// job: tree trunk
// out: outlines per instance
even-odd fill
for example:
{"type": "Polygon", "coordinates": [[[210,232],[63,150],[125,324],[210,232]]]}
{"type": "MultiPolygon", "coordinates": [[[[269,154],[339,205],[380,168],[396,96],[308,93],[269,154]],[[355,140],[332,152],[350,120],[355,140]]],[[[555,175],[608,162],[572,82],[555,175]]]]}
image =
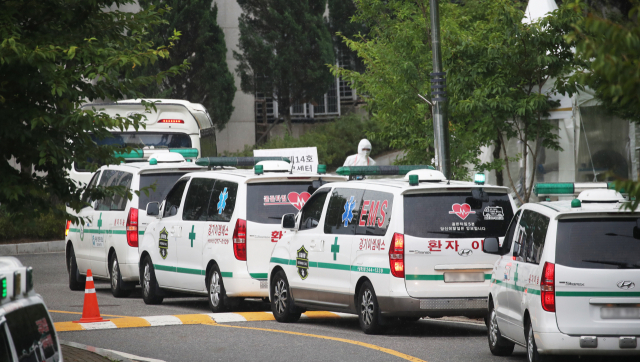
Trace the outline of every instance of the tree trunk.
{"type": "MultiPolygon", "coordinates": [[[[495,145],[493,153],[493,157],[494,161],[500,159],[501,147],[501,143],[500,138],[496,138],[498,139],[494,140],[495,145]]],[[[503,174],[503,170],[495,170],[496,174],[496,184],[499,186],[504,186],[503,174]]]]}

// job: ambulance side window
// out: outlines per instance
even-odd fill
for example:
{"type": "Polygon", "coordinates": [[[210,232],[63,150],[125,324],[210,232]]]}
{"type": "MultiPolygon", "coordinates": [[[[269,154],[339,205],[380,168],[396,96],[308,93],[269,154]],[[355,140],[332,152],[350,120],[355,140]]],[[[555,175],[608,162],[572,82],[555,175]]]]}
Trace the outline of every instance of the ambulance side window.
{"type": "Polygon", "coordinates": [[[541,256],[543,251],[549,222],[549,218],[536,212],[528,210],[525,210],[521,222],[520,243],[517,257],[528,263],[539,264],[541,256]]]}
{"type": "Polygon", "coordinates": [[[385,235],[391,219],[391,214],[393,203],[393,194],[384,192],[366,190],[364,194],[361,208],[359,212],[358,222],[356,228],[356,234],[361,235],[372,235],[383,236],[385,235]]]}
{"type": "Polygon", "coordinates": [[[178,181],[167,195],[163,212],[163,217],[170,217],[176,215],[180,206],[185,187],[189,179],[190,178],[185,178],[178,181]]]}
{"type": "Polygon", "coordinates": [[[208,216],[207,221],[224,222],[229,222],[232,218],[235,207],[238,187],[238,183],[220,180],[216,180],[213,190],[210,197],[208,209],[208,216]]]}
{"type": "MultiPolygon", "coordinates": [[[[127,191],[129,190],[132,182],[133,174],[126,172],[119,171],[116,178],[111,186],[119,186],[123,188],[127,191]]],[[[113,211],[125,211],[128,198],[119,194],[114,194],[110,210],[113,211]]]]}
{"type": "Polygon", "coordinates": [[[207,220],[210,198],[215,183],[215,179],[193,178],[188,189],[182,216],[182,220],[197,221],[205,221],[207,220]]]}
{"type": "Polygon", "coordinates": [[[502,244],[502,250],[509,251],[511,250],[511,247],[513,243],[515,231],[518,225],[518,218],[520,217],[521,211],[520,209],[514,216],[512,219],[502,244]]]}
{"type": "Polygon", "coordinates": [[[101,171],[97,171],[91,179],[89,183],[86,188],[86,189],[82,197],[82,201],[86,203],[90,203],[91,201],[89,193],[89,190],[95,187],[100,177],[101,171]]]}
{"type": "Polygon", "coordinates": [[[316,228],[319,223],[322,213],[323,209],[329,190],[328,188],[324,190],[320,190],[314,193],[304,206],[301,211],[301,220],[299,230],[304,230],[316,228]]]}
{"type": "Polygon", "coordinates": [[[355,235],[355,230],[359,220],[362,198],[364,190],[358,189],[336,188],[332,193],[327,210],[325,219],[324,230],[325,234],[355,235]]]}
{"type": "Polygon", "coordinates": [[[1,324],[0,325],[0,362],[11,361],[11,352],[5,329],[5,324],[3,323],[1,324]]]}

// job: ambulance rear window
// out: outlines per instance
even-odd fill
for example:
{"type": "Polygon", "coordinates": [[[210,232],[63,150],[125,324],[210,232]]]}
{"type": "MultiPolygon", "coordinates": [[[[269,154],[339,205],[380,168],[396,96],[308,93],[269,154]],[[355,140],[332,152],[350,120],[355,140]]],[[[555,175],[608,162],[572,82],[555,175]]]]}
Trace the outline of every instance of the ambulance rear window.
{"type": "Polygon", "coordinates": [[[559,220],[556,242],[556,264],[577,268],[600,269],[640,269],[640,230],[637,225],[638,218],[593,218],[585,219],[559,220]]]}
{"type": "Polygon", "coordinates": [[[500,237],[504,236],[513,216],[513,211],[507,194],[497,193],[479,192],[480,188],[473,191],[404,195],[404,222],[405,234],[423,238],[473,238],[500,237]]]}
{"type": "MultiPolygon", "coordinates": [[[[39,361],[52,358],[58,351],[58,347],[54,330],[53,325],[43,305],[41,304],[35,304],[12,312],[6,315],[7,324],[16,350],[18,354],[18,361],[39,361]]],[[[59,360],[59,358],[51,360],[59,360]]]]}
{"type": "Polygon", "coordinates": [[[247,184],[247,220],[254,222],[265,224],[280,224],[283,215],[289,213],[297,213],[310,197],[309,188],[313,184],[310,182],[291,182],[247,184]]]}
{"type": "Polygon", "coordinates": [[[148,195],[145,191],[140,191],[138,208],[141,210],[146,210],[147,203],[156,201],[161,202],[166,196],[168,192],[179,178],[180,178],[187,172],[180,172],[176,173],[156,173],[142,174],[140,175],[139,190],[148,187],[148,195]],[[155,192],[150,186],[155,185],[155,192]]]}

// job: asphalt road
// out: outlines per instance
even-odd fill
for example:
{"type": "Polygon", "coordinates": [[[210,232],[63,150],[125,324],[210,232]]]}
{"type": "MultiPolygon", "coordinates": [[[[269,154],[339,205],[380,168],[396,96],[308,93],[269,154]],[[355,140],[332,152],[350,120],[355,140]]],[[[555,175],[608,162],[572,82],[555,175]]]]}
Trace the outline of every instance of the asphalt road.
{"type": "MultiPolygon", "coordinates": [[[[60,339],[164,361],[327,361],[387,361],[420,360],[432,362],[447,361],[526,361],[525,350],[517,346],[511,357],[493,357],[488,349],[485,325],[480,324],[439,320],[426,320],[389,328],[384,335],[371,336],[361,333],[356,318],[344,319],[310,319],[291,324],[282,324],[275,321],[242,322],[213,325],[181,325],[154,327],[60,332],[60,339]]],[[[44,297],[55,323],[80,319],[84,294],[68,290],[64,253],[20,255],[21,262],[34,268],[35,290],[44,297]]],[[[116,299],[112,296],[108,284],[97,282],[96,289],[101,313],[105,315],[128,316],[147,316],[210,313],[206,298],[183,296],[167,299],[160,306],[146,306],[142,300],[139,287],[129,298],[116,299]]],[[[246,302],[234,312],[269,311],[267,303],[246,302]]],[[[562,360],[585,361],[577,358],[562,358],[562,360]]],[[[592,361],[607,360],[602,359],[587,359],[592,361]]]]}

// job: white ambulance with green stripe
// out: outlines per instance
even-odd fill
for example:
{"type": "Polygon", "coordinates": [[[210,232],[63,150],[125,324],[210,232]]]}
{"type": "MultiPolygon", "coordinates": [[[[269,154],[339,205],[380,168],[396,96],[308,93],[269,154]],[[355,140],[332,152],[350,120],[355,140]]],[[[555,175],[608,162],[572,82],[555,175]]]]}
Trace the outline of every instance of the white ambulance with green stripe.
{"type": "Polygon", "coordinates": [[[201,173],[183,175],[159,206],[156,219],[148,227],[139,248],[139,263],[144,302],[148,304],[161,303],[168,290],[208,296],[210,308],[215,312],[224,311],[245,298],[267,298],[269,259],[276,243],[286,232],[280,228],[281,215],[300,210],[316,188],[324,182],[345,181],[346,177],[304,172],[292,172],[288,159],[279,161],[268,158],[234,158],[213,157],[196,160],[196,164],[208,166],[214,170],[201,173]],[[229,166],[254,166],[252,169],[238,169],[229,166]]]}
{"type": "Polygon", "coordinates": [[[501,256],[494,266],[489,297],[488,336],[490,350],[495,355],[511,355],[515,344],[527,347],[527,357],[530,362],[542,361],[555,354],[591,355],[640,355],[637,340],[640,336],[640,213],[626,211],[622,208],[627,201],[619,192],[606,189],[607,184],[538,184],[535,189],[538,195],[564,196],[580,191],[578,198],[573,200],[524,204],[516,214],[501,245],[495,238],[485,240],[484,252],[501,256]]]}
{"type": "Polygon", "coordinates": [[[94,173],[88,185],[89,189],[99,186],[106,187],[120,186],[131,191],[132,199],[116,195],[99,200],[90,200],[87,193],[82,199],[88,206],[80,210],[77,216],[85,221],[72,224],[68,220],[66,228],[66,263],[69,274],[69,286],[71,290],[84,290],[85,276],[88,269],[92,270],[94,278],[111,281],[112,294],[117,297],[124,297],[129,295],[139,280],[138,255],[138,241],[142,236],[148,223],[156,218],[146,216],[147,203],[162,200],[177,180],[186,173],[207,170],[188,161],[179,153],[171,152],[161,152],[149,155],[147,161],[126,163],[118,165],[103,166],[94,173]]]}
{"type": "Polygon", "coordinates": [[[364,333],[380,332],[380,326],[393,319],[414,320],[426,316],[438,317],[452,315],[485,316],[490,273],[497,257],[482,253],[482,241],[486,236],[503,237],[515,208],[507,188],[485,185],[479,179],[478,183],[446,180],[441,172],[422,166],[341,167],[337,172],[348,176],[406,174],[404,179],[369,179],[329,184],[317,190],[299,213],[283,216],[283,228],[289,231],[278,243],[272,255],[269,271],[272,309],[277,320],[283,322],[296,321],[304,309],[328,310],[358,314],[364,333]]]}

